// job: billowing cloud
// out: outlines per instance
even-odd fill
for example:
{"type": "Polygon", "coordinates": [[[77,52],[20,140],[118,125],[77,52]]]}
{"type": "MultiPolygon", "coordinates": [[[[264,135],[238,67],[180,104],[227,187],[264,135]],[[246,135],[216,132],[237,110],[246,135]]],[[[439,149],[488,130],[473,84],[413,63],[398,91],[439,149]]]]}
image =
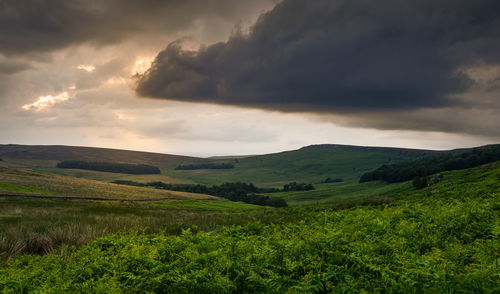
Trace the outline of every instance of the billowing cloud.
{"type": "Polygon", "coordinates": [[[439,1],[405,1],[389,0],[379,1],[321,0],[315,1],[285,0],[270,11],[262,15],[248,34],[235,33],[226,41],[202,47],[197,51],[184,51],[179,42],[173,42],[157,56],[149,71],[139,77],[136,91],[140,96],[195,102],[205,102],[272,109],[281,111],[320,112],[399,110],[469,106],[459,96],[475,88],[476,83],[467,72],[468,68],[481,64],[500,65],[500,36],[500,2],[494,0],[462,1],[453,0],[439,1]]]}
{"type": "Polygon", "coordinates": [[[280,151],[315,143],[332,143],[437,148],[463,147],[498,142],[500,119],[500,65],[496,57],[498,3],[483,0],[467,3],[461,0],[440,2],[439,6],[431,1],[347,1],[343,0],[291,1],[286,0],[270,11],[279,0],[164,0],[108,0],[34,0],[16,1],[0,0],[0,143],[81,145],[194,154],[202,149],[205,154],[250,154],[280,151]],[[189,102],[198,101],[212,103],[188,103],[158,99],[137,99],[136,91],[143,95],[189,102]],[[134,92],[134,74],[139,76],[139,88],[134,92]]]}
{"type": "Polygon", "coordinates": [[[7,55],[26,55],[39,56],[44,53],[74,45],[89,44],[97,46],[103,46],[117,43],[139,35],[143,36],[171,34],[190,27],[202,18],[225,18],[234,21],[244,16],[250,10],[268,5],[272,0],[245,1],[223,0],[204,1],[200,0],[172,1],[144,0],[111,0],[107,1],[93,0],[75,0],[69,1],[47,0],[35,0],[17,1],[1,0],[0,5],[0,53],[7,55]]]}
{"type": "Polygon", "coordinates": [[[498,115],[498,109],[487,109],[454,107],[455,108],[446,108],[422,109],[407,111],[404,110],[400,111],[358,112],[347,115],[345,114],[340,114],[312,116],[312,120],[329,121],[339,126],[378,129],[381,130],[398,130],[429,131],[448,133],[459,133],[500,139],[500,131],[498,127],[500,124],[500,118],[498,115]]]}

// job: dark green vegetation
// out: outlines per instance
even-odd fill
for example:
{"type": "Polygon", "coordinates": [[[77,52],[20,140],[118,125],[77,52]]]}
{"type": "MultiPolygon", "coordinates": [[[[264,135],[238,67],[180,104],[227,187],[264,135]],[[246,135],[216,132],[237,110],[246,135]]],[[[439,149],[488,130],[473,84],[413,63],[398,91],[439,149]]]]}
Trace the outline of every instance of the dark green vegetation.
{"type": "Polygon", "coordinates": [[[160,169],[154,166],[142,164],[110,163],[112,162],[93,162],[77,160],[71,160],[69,161],[65,161],[59,162],[56,166],[57,168],[80,169],[92,170],[99,171],[116,173],[135,174],[159,174],[161,173],[160,169]]]}
{"type": "Polygon", "coordinates": [[[175,170],[189,170],[208,169],[233,169],[235,165],[228,163],[206,163],[202,164],[196,164],[180,165],[175,168],[175,170]]]}
{"type": "Polygon", "coordinates": [[[295,206],[317,204],[325,204],[338,201],[355,200],[377,197],[385,197],[385,196],[400,192],[411,187],[411,183],[405,182],[401,183],[389,184],[380,181],[363,183],[349,182],[319,184],[315,184],[315,189],[310,191],[299,191],[268,193],[263,193],[273,198],[282,198],[291,206],[295,206]]]}
{"type": "Polygon", "coordinates": [[[414,187],[418,189],[424,188],[428,186],[428,177],[426,176],[418,176],[414,178],[412,182],[414,187]]]}
{"type": "Polygon", "coordinates": [[[284,199],[289,205],[295,205],[330,202],[335,200],[378,196],[394,190],[393,186],[375,182],[358,184],[361,175],[382,165],[407,161],[428,156],[447,153],[434,151],[393,148],[334,145],[314,145],[291,151],[257,156],[212,158],[206,159],[151,153],[95,148],[59,146],[34,146],[0,145],[0,156],[5,159],[3,165],[14,166],[52,173],[107,182],[119,180],[144,183],[161,182],[169,184],[216,185],[231,182],[240,182],[253,183],[260,188],[279,189],[290,182],[314,183],[314,190],[281,192],[271,194],[267,191],[258,193],[274,198],[284,199]],[[150,175],[136,175],[72,169],[60,169],[55,167],[58,161],[71,159],[89,161],[101,161],[104,157],[106,161],[153,165],[161,168],[162,174],[150,175]],[[234,169],[175,170],[175,166],[182,165],[212,163],[230,163],[234,165],[234,169]],[[323,183],[327,178],[333,179],[332,183],[323,183]]]}
{"type": "Polygon", "coordinates": [[[363,174],[360,179],[360,182],[364,182],[378,180],[383,180],[390,183],[407,181],[419,177],[423,177],[445,171],[463,169],[474,167],[487,163],[494,162],[500,160],[500,145],[492,145],[473,149],[469,151],[458,153],[451,153],[438,156],[427,157],[415,160],[415,161],[384,165],[373,171],[363,174]]]}
{"type": "Polygon", "coordinates": [[[166,183],[189,184],[217,185],[227,182],[242,182],[253,183],[261,187],[279,187],[291,182],[318,183],[329,177],[334,179],[341,178],[347,183],[357,182],[361,174],[372,170],[384,164],[389,164],[416,159],[425,156],[443,153],[434,151],[394,148],[349,146],[339,145],[313,145],[296,150],[264,155],[233,158],[199,158],[153,153],[96,148],[61,146],[40,146],[0,145],[0,156],[5,160],[1,163],[6,166],[33,169],[37,171],[68,175],[109,182],[115,180],[128,180],[142,182],[162,181],[166,183]],[[96,161],[151,165],[159,167],[163,174],[157,175],[135,175],[103,172],[86,170],[62,169],[56,168],[56,163],[67,160],[96,161]],[[178,165],[209,164],[232,164],[235,168],[227,169],[175,170],[178,165]]]}
{"type": "MultiPolygon", "coordinates": [[[[178,170],[162,170],[163,173],[171,177],[205,185],[218,184],[226,182],[250,182],[261,187],[280,187],[287,183],[293,182],[318,183],[328,177],[333,178],[341,178],[348,182],[357,182],[360,175],[384,164],[388,164],[415,159],[421,157],[441,153],[435,151],[392,148],[347,146],[339,145],[313,145],[296,150],[277,153],[239,158],[237,162],[232,163],[235,169],[221,170],[194,170],[190,171],[178,170]]],[[[229,159],[221,159],[221,162],[227,162],[229,159]]]]}
{"type": "Polygon", "coordinates": [[[314,186],[312,184],[300,183],[294,182],[290,182],[292,183],[286,184],[283,186],[283,190],[284,192],[295,191],[307,191],[314,190],[314,186]]]}
{"type": "MultiPolygon", "coordinates": [[[[100,238],[79,248],[60,246],[50,255],[15,255],[0,266],[0,290],[7,292],[167,292],[173,293],[316,292],[344,292],[455,293],[496,293],[500,291],[500,243],[500,164],[496,163],[472,169],[444,172],[441,180],[428,187],[417,190],[410,183],[394,184],[399,187],[380,199],[340,202],[328,205],[276,209],[266,208],[217,212],[229,221],[222,226],[215,225],[201,228],[202,221],[195,226],[181,226],[176,233],[169,230],[172,226],[167,225],[159,230],[133,230],[100,238]],[[242,222],[231,225],[230,217],[235,217],[242,222]]],[[[177,211],[174,204],[167,208],[168,202],[155,202],[152,209],[167,209],[177,211]]],[[[197,215],[197,210],[187,210],[190,217],[197,215]]],[[[116,221],[103,217],[101,223],[116,221]]],[[[2,217],[0,221],[4,224],[9,222],[2,217]]],[[[189,223],[190,219],[180,221],[189,223]]],[[[322,184],[336,185],[345,183],[322,184]]]]}
{"type": "Polygon", "coordinates": [[[394,189],[390,186],[380,183],[358,184],[359,176],[382,165],[411,160],[431,155],[441,154],[444,152],[395,148],[346,146],[342,145],[313,145],[296,150],[258,156],[210,158],[208,159],[140,152],[95,148],[59,146],[36,146],[0,145],[0,156],[6,160],[1,164],[5,165],[70,176],[108,182],[119,180],[143,183],[160,182],[173,185],[184,184],[209,186],[238,182],[253,183],[260,188],[270,189],[254,193],[267,196],[273,199],[283,199],[290,205],[296,205],[331,202],[335,200],[378,196],[394,189]],[[76,169],[61,169],[54,166],[62,160],[102,161],[153,165],[159,167],[162,173],[153,175],[135,175],[76,169]],[[178,165],[195,165],[208,163],[217,164],[232,164],[235,168],[227,169],[174,170],[178,165]],[[293,191],[273,193],[279,191],[283,186],[292,182],[314,184],[314,190],[306,191],[293,191]],[[343,182],[321,183],[327,179],[342,179],[343,182]]]}
{"type": "Polygon", "coordinates": [[[206,185],[172,184],[168,184],[161,182],[152,182],[144,184],[132,181],[127,181],[117,180],[112,183],[125,185],[145,187],[152,187],[158,189],[162,189],[174,191],[180,191],[184,192],[206,194],[221,197],[233,201],[239,201],[255,205],[279,207],[286,207],[287,205],[286,201],[281,198],[272,198],[268,196],[255,194],[258,193],[272,192],[276,189],[259,188],[251,184],[236,182],[238,183],[224,183],[220,185],[204,186],[206,185]]]}
{"type": "Polygon", "coordinates": [[[343,182],[343,179],[338,178],[334,179],[333,179],[329,177],[325,179],[322,183],[334,183],[343,182]]]}

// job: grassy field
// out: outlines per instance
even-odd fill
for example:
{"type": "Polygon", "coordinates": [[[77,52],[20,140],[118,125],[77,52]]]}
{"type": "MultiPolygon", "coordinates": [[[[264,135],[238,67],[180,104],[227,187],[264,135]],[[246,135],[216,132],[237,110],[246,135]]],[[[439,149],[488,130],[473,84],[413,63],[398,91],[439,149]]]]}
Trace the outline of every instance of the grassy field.
{"type": "Polygon", "coordinates": [[[224,170],[194,170],[190,171],[178,170],[166,170],[162,172],[171,177],[203,184],[219,184],[225,182],[250,182],[265,187],[278,187],[293,181],[312,183],[318,183],[328,178],[341,178],[346,181],[357,181],[360,175],[384,164],[409,160],[436,153],[432,151],[391,148],[363,147],[336,145],[319,145],[305,147],[298,150],[249,157],[238,159],[223,159],[219,161],[233,164],[236,168],[224,170]]]}
{"type": "Polygon", "coordinates": [[[298,150],[288,151],[279,153],[237,158],[228,157],[207,159],[163,154],[96,148],[61,146],[40,146],[0,145],[0,156],[3,160],[2,165],[30,169],[39,171],[109,182],[115,180],[130,180],[143,182],[160,181],[168,183],[196,183],[208,185],[219,184],[226,182],[245,182],[267,187],[277,187],[292,181],[315,183],[321,182],[328,177],[333,178],[341,178],[347,181],[357,181],[360,175],[376,168],[383,164],[393,163],[439,153],[435,151],[394,148],[364,147],[336,145],[320,145],[304,147],[298,150]],[[58,161],[65,160],[83,160],[148,164],[159,167],[162,175],[129,175],[91,171],[59,169],[55,167],[58,161]],[[178,164],[194,164],[203,162],[224,163],[230,163],[234,165],[235,169],[217,170],[212,169],[192,170],[174,170],[178,164]]]}
{"type": "Polygon", "coordinates": [[[109,182],[117,180],[127,180],[147,183],[145,182],[161,181],[166,183],[179,184],[194,184],[195,182],[189,180],[183,179],[174,178],[165,174],[155,174],[137,175],[118,173],[106,172],[94,171],[90,170],[72,169],[62,169],[54,167],[47,167],[43,168],[31,168],[31,170],[40,172],[56,174],[70,176],[72,177],[83,178],[100,181],[109,182]]]}
{"type": "Polygon", "coordinates": [[[39,189],[19,184],[5,183],[0,182],[0,193],[4,192],[5,193],[9,193],[11,192],[17,194],[28,194],[45,195],[49,195],[53,194],[49,191],[39,189]]]}
{"type": "Polygon", "coordinates": [[[22,253],[48,254],[62,245],[70,245],[79,246],[99,237],[115,233],[123,232],[138,231],[151,233],[160,231],[167,234],[180,234],[183,229],[211,231],[221,225],[244,224],[258,219],[264,222],[268,219],[274,221],[285,218],[286,214],[272,209],[238,202],[225,201],[193,200],[176,200],[157,202],[131,202],[41,199],[5,198],[0,197],[0,255],[6,257],[22,253]]]}
{"type": "Polygon", "coordinates": [[[138,187],[129,187],[96,181],[30,171],[29,170],[17,169],[0,166],[0,194],[9,194],[46,195],[73,197],[87,197],[109,199],[138,200],[157,199],[217,199],[216,197],[200,194],[161,190],[138,187]]]}
{"type": "Polygon", "coordinates": [[[199,210],[206,211],[240,211],[260,209],[271,209],[268,207],[259,206],[241,202],[236,202],[227,200],[217,201],[190,200],[189,200],[170,200],[172,201],[148,202],[152,205],[159,206],[166,209],[178,210],[181,209],[199,211],[199,210]]]}
{"type": "MultiPolygon", "coordinates": [[[[140,204],[120,203],[126,207],[95,207],[90,203],[71,202],[70,206],[52,201],[22,204],[15,199],[6,210],[8,215],[20,210],[27,215],[33,215],[33,221],[40,218],[41,211],[47,211],[55,216],[65,214],[68,226],[76,222],[75,215],[89,215],[88,221],[115,224],[121,233],[99,238],[80,248],[59,246],[49,255],[14,255],[0,267],[0,292],[75,292],[96,293],[100,292],[229,293],[257,292],[262,293],[368,292],[383,293],[391,292],[404,293],[498,293],[500,289],[500,162],[473,169],[445,172],[441,181],[421,190],[407,188],[384,196],[393,198],[382,205],[364,205],[343,209],[336,204],[318,205],[279,209],[263,208],[230,210],[190,208],[175,209],[176,203],[167,204],[147,203],[140,204]],[[164,212],[175,213],[171,218],[176,226],[147,229],[133,230],[145,223],[170,223],[164,219],[164,212]],[[117,211],[113,218],[105,218],[110,211],[117,211]],[[120,227],[120,219],[125,219],[126,226],[120,227]]],[[[1,229],[10,223],[11,232],[23,231],[23,222],[15,223],[15,215],[3,217],[1,229]]]]}
{"type": "Polygon", "coordinates": [[[307,205],[325,203],[348,200],[356,200],[377,197],[381,197],[407,191],[412,189],[412,185],[408,182],[392,184],[388,184],[381,181],[375,182],[360,183],[351,181],[348,182],[315,184],[315,190],[305,191],[295,191],[272,193],[266,193],[265,195],[272,197],[283,198],[290,206],[299,205],[307,205]]]}

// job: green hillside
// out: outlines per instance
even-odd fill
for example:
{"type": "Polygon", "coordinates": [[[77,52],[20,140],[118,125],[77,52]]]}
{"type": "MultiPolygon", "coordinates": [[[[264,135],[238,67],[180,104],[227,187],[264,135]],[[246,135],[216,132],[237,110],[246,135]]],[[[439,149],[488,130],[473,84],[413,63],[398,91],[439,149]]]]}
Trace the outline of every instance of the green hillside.
{"type": "Polygon", "coordinates": [[[143,164],[157,166],[164,171],[172,169],[185,162],[196,163],[202,163],[207,162],[207,159],[175,155],[145,152],[91,147],[59,146],[41,145],[37,146],[8,144],[10,145],[0,145],[0,165],[18,168],[30,169],[36,171],[109,182],[115,180],[154,181],[162,181],[172,183],[193,183],[187,180],[172,178],[165,174],[155,175],[134,175],[122,173],[117,173],[105,172],[77,169],[65,169],[57,168],[56,165],[62,161],[75,160],[101,162],[109,162],[129,164],[143,164]]]}
{"type": "Polygon", "coordinates": [[[360,183],[353,181],[346,182],[336,183],[315,184],[315,189],[308,191],[296,191],[272,193],[264,193],[271,197],[281,198],[285,200],[287,204],[292,206],[297,205],[306,205],[328,203],[349,200],[353,200],[377,197],[381,197],[404,191],[412,188],[412,184],[409,182],[390,184],[381,181],[364,183],[360,183]]]}
{"type": "Polygon", "coordinates": [[[321,182],[328,177],[333,178],[341,178],[348,182],[358,181],[360,175],[376,168],[383,164],[395,163],[441,153],[436,151],[396,148],[374,147],[365,147],[341,145],[314,145],[295,150],[272,154],[244,157],[200,158],[163,154],[100,148],[61,146],[42,146],[0,145],[0,152],[1,164],[7,166],[31,169],[38,171],[110,182],[114,180],[129,180],[143,182],[160,181],[168,183],[179,183],[220,184],[226,182],[242,182],[253,183],[260,186],[276,187],[292,181],[315,183],[321,182]],[[100,161],[133,164],[146,164],[156,166],[161,169],[161,175],[135,175],[74,169],[62,169],[56,168],[57,163],[66,160],[100,161]],[[213,169],[175,170],[179,165],[202,164],[208,163],[217,164],[229,163],[235,167],[230,169],[213,169]]]}
{"type": "Polygon", "coordinates": [[[444,172],[439,182],[420,190],[410,187],[384,195],[383,201],[355,202],[308,206],[296,208],[267,209],[265,215],[259,210],[243,212],[224,212],[226,216],[237,214],[244,221],[231,226],[225,225],[206,231],[194,227],[180,232],[174,236],[166,232],[129,232],[100,238],[78,249],[74,247],[62,247],[49,256],[17,255],[0,265],[0,292],[77,292],[82,293],[117,292],[212,293],[325,293],[498,293],[500,289],[500,162],[471,169],[444,172]]]}
{"type": "Polygon", "coordinates": [[[202,184],[216,184],[226,182],[234,182],[238,181],[249,182],[263,186],[280,186],[286,183],[294,181],[312,183],[319,183],[328,177],[333,178],[341,178],[346,181],[358,181],[360,175],[381,165],[415,159],[424,156],[442,153],[437,151],[376,147],[365,147],[341,145],[312,145],[298,150],[288,151],[279,153],[254,156],[238,159],[219,159],[218,162],[227,162],[233,164],[236,168],[225,170],[169,170],[165,173],[174,178],[183,179],[202,184]]]}
{"type": "Polygon", "coordinates": [[[324,203],[349,199],[359,199],[380,196],[407,188],[410,184],[389,185],[381,182],[358,183],[360,176],[381,166],[410,161],[420,158],[443,154],[458,153],[465,150],[439,151],[378,147],[367,147],[340,145],[314,145],[291,151],[256,156],[211,158],[206,159],[142,152],[96,148],[59,146],[36,146],[2,145],[0,151],[4,160],[0,165],[17,166],[37,171],[107,182],[119,180],[145,183],[154,182],[161,182],[173,184],[192,184],[215,185],[230,182],[238,182],[253,183],[260,187],[280,187],[291,182],[313,183],[315,189],[311,191],[296,191],[265,194],[271,197],[282,198],[290,205],[298,205],[324,203]],[[110,161],[137,164],[149,164],[160,167],[162,174],[148,175],[136,175],[77,169],[63,169],[54,167],[61,160],[71,159],[81,160],[110,161]],[[185,170],[175,169],[180,165],[194,165],[203,166],[208,164],[231,164],[235,168],[227,169],[205,169],[185,170]],[[321,183],[327,178],[342,179],[341,183],[321,183]]]}
{"type": "Polygon", "coordinates": [[[86,179],[82,179],[66,176],[56,175],[31,171],[0,166],[0,197],[5,194],[26,195],[45,195],[71,197],[81,197],[105,199],[139,200],[152,199],[218,199],[208,195],[162,190],[152,189],[119,185],[86,179]]]}

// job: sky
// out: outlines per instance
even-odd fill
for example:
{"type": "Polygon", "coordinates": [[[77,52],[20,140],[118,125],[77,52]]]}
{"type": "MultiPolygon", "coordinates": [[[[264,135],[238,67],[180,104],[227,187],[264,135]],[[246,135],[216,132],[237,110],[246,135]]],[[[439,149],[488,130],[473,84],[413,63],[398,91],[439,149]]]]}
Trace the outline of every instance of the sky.
{"type": "Polygon", "coordinates": [[[200,156],[258,154],[290,150],[313,144],[339,144],[436,149],[470,147],[500,142],[500,2],[495,0],[406,0],[355,1],[345,0],[251,0],[142,0],[70,0],[66,1],[36,0],[16,1],[0,0],[0,144],[61,145],[90,146],[200,156]]]}

